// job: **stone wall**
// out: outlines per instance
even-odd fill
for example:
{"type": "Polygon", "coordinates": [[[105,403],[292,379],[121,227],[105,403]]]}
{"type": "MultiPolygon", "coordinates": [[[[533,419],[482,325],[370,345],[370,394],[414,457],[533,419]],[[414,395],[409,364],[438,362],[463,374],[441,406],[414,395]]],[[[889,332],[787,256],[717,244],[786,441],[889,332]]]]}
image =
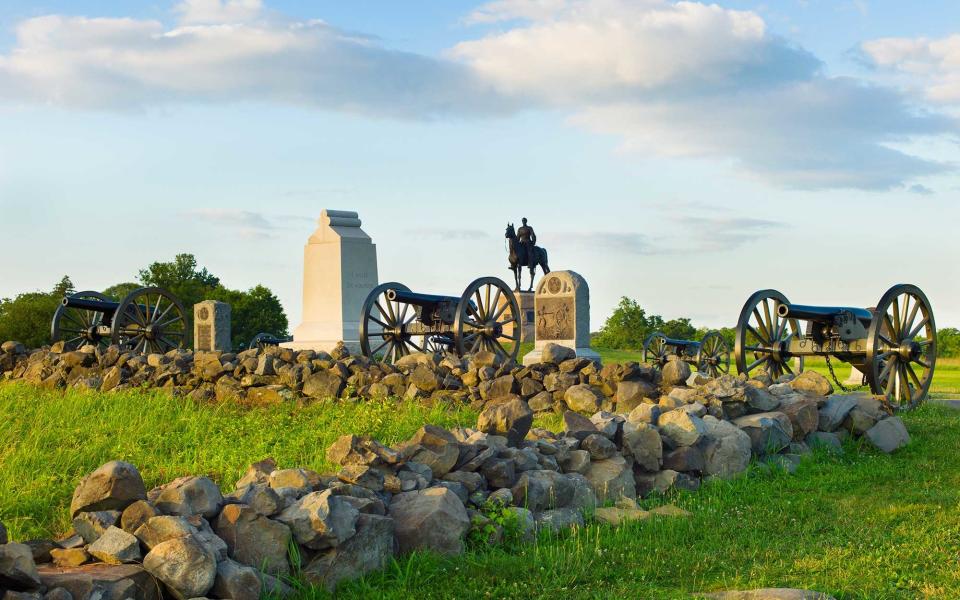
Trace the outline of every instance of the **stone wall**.
{"type": "Polygon", "coordinates": [[[29,353],[16,343],[3,344],[0,363],[5,379],[21,379],[50,387],[76,386],[107,391],[149,384],[203,400],[228,398],[249,403],[307,401],[312,398],[396,395],[428,401],[467,401],[481,410],[476,427],[451,430],[425,425],[410,440],[391,448],[371,439],[345,435],[327,450],[328,461],[339,466],[337,473],[321,474],[268,459],[254,464],[229,492],[204,476],[180,478],[148,491],[136,466],[120,461],[105,464],[79,482],[70,506],[74,529],[61,539],[9,543],[0,524],[0,588],[7,586],[9,598],[194,598],[256,599],[262,591],[290,594],[290,544],[296,544],[303,578],[309,583],[328,588],[384,566],[392,556],[422,549],[452,555],[462,553],[466,536],[480,536],[494,544],[506,533],[532,539],[538,531],[583,526],[590,518],[613,525],[637,519],[682,517],[685,512],[669,505],[642,511],[635,500],[676,489],[695,490],[707,479],[737,477],[755,459],[759,467],[792,470],[815,445],[841,452],[843,437],[860,434],[887,453],[910,441],[902,422],[869,395],[834,396],[827,380],[812,372],[774,382],[726,375],[716,379],[702,378],[678,360],[668,364],[662,374],[634,363],[600,367],[588,360],[569,357],[561,347],[545,348],[544,363],[523,367],[498,363],[492,354],[465,357],[412,355],[393,368],[336,351],[331,355],[277,349],[230,354],[174,353],[135,358],[112,349],[57,353],[56,348],[29,353]],[[535,414],[545,411],[561,411],[565,428],[557,433],[532,427],[535,414]],[[510,516],[508,532],[490,513],[510,516]]]}

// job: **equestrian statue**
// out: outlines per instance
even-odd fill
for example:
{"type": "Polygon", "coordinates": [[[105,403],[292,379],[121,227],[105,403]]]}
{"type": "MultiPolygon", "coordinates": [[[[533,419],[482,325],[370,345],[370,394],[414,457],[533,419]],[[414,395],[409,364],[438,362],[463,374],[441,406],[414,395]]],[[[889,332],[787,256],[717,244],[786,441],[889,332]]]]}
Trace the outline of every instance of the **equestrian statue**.
{"type": "Polygon", "coordinates": [[[521,227],[515,231],[513,222],[508,224],[504,237],[509,240],[509,256],[510,268],[514,273],[516,285],[516,291],[521,291],[522,283],[522,267],[528,267],[530,271],[530,286],[528,291],[533,291],[533,285],[537,267],[541,267],[545,275],[551,272],[548,263],[547,252],[544,248],[536,246],[536,235],[533,228],[529,226],[527,218],[523,218],[521,227]]]}

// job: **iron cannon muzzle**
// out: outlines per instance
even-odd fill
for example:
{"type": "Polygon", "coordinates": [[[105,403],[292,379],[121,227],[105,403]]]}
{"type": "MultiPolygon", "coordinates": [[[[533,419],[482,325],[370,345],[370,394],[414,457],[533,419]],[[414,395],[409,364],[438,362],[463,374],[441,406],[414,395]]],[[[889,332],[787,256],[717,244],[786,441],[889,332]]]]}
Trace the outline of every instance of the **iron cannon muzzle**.
{"type": "Polygon", "coordinates": [[[73,308],[107,314],[113,314],[119,307],[121,303],[107,300],[97,300],[86,298],[81,298],[73,296],[67,296],[62,299],[61,303],[64,307],[73,308]]]}
{"type": "Polygon", "coordinates": [[[390,301],[396,301],[421,307],[438,305],[444,303],[448,303],[456,305],[460,299],[459,297],[425,294],[396,289],[389,289],[386,293],[386,298],[390,301]]]}
{"type": "Polygon", "coordinates": [[[869,324],[873,317],[872,312],[866,309],[847,307],[829,307],[780,303],[777,308],[777,315],[782,318],[806,320],[826,324],[832,323],[836,317],[844,313],[851,314],[865,325],[869,324]]]}

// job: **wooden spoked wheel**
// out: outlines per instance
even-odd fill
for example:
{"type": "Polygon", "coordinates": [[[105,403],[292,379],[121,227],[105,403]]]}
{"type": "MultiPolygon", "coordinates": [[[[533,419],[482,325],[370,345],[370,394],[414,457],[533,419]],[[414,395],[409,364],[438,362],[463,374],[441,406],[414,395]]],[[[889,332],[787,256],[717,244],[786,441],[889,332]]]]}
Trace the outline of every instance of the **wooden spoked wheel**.
{"type": "MultiPolygon", "coordinates": [[[[777,311],[778,306],[789,302],[783,294],[775,290],[763,290],[755,293],[746,302],[739,317],[735,340],[735,353],[738,372],[752,377],[761,372],[765,372],[774,381],[785,374],[794,374],[794,370],[789,363],[792,359],[787,350],[791,339],[802,334],[798,320],[779,317],[777,311]]],[[[803,357],[799,357],[798,373],[803,370],[803,357]]]]}
{"type": "Polygon", "coordinates": [[[660,332],[654,332],[648,336],[643,345],[642,361],[651,365],[656,369],[660,370],[665,366],[669,359],[671,352],[665,335],[660,332]]]}
{"type": "Polygon", "coordinates": [[[120,303],[113,317],[112,342],[119,345],[125,350],[140,354],[161,353],[185,347],[188,333],[188,323],[183,305],[175,296],[163,289],[154,287],[139,288],[127,295],[120,303]]]}
{"type": "Polygon", "coordinates": [[[420,335],[416,337],[407,330],[417,316],[417,308],[401,301],[388,299],[389,290],[409,292],[409,288],[401,283],[389,282],[378,286],[368,295],[362,309],[360,325],[360,342],[362,353],[371,359],[392,364],[412,352],[425,352],[426,336],[420,335]]]}
{"type": "Polygon", "coordinates": [[[484,350],[495,353],[503,360],[516,360],[520,350],[521,326],[519,305],[513,292],[506,283],[496,277],[484,277],[474,281],[465,290],[458,305],[454,327],[457,353],[462,356],[484,350]]]}
{"type": "MultiPolygon", "coordinates": [[[[70,307],[61,304],[55,312],[51,327],[51,342],[64,341],[64,350],[73,351],[87,344],[92,344],[104,347],[110,344],[110,336],[102,335],[99,328],[102,324],[104,313],[92,310],[70,307]]],[[[84,291],[71,294],[70,298],[89,300],[110,301],[105,295],[95,291],[84,291]]]]}
{"type": "Polygon", "coordinates": [[[868,329],[866,367],[866,376],[873,393],[884,396],[889,406],[897,410],[909,410],[920,405],[928,393],[933,377],[936,360],[936,329],[932,308],[924,293],[914,285],[901,284],[893,287],[883,295],[874,312],[874,316],[868,329]]]}
{"type": "Polygon", "coordinates": [[[703,373],[711,377],[716,377],[722,374],[729,373],[730,365],[730,350],[727,343],[719,332],[712,331],[707,333],[701,341],[696,363],[698,371],[703,373]]]}

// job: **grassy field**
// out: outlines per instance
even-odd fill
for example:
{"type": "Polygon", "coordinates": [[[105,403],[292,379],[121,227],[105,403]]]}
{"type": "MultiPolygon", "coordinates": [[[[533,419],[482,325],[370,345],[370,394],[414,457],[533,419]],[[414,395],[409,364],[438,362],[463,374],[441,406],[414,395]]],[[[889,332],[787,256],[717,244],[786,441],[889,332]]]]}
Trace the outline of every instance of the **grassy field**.
{"type": "MultiPolygon", "coordinates": [[[[706,485],[700,492],[669,498],[695,514],[691,520],[646,522],[616,529],[596,525],[559,539],[542,539],[535,545],[506,548],[474,548],[464,557],[451,561],[428,555],[405,557],[385,571],[343,589],[340,596],[351,598],[514,598],[681,598],[698,591],[783,585],[821,589],[842,598],[960,598],[960,462],[960,413],[930,404],[904,418],[915,442],[892,457],[852,446],[843,458],[817,455],[804,462],[796,476],[753,470],[746,478],[706,485]]],[[[471,410],[384,401],[245,409],[229,405],[201,405],[155,393],[102,394],[74,391],[59,394],[9,382],[0,386],[0,517],[16,540],[55,535],[68,529],[67,510],[73,489],[81,477],[107,460],[120,458],[138,465],[150,487],[184,474],[208,474],[228,490],[250,462],[272,455],[283,466],[303,466],[322,471],[331,470],[324,457],[326,447],[342,433],[370,434],[390,444],[408,438],[422,423],[474,425],[476,415],[471,410]]],[[[957,393],[960,361],[940,361],[935,387],[938,394],[957,393]]]]}

